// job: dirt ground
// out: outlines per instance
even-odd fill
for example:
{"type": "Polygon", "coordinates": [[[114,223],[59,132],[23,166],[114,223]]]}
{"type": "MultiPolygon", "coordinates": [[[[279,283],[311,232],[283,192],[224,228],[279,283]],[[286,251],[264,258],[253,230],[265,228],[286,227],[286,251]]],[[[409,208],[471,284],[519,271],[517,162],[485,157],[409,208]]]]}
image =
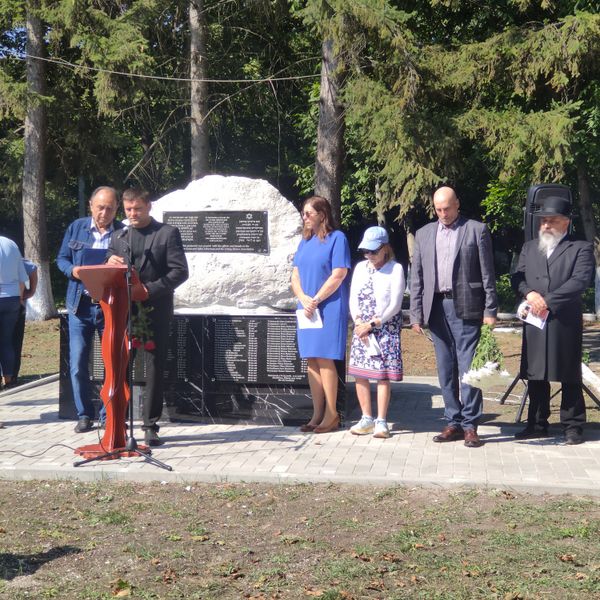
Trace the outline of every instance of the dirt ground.
{"type": "Polygon", "coordinates": [[[598,560],[598,536],[600,532],[600,504],[592,499],[537,497],[496,490],[488,491],[327,485],[207,484],[147,484],[55,482],[4,482],[0,503],[0,599],[55,598],[74,600],[125,597],[149,599],[279,599],[320,598],[325,600],[394,599],[448,599],[497,598],[507,600],[582,598],[600,598],[600,564],[598,560]]]}

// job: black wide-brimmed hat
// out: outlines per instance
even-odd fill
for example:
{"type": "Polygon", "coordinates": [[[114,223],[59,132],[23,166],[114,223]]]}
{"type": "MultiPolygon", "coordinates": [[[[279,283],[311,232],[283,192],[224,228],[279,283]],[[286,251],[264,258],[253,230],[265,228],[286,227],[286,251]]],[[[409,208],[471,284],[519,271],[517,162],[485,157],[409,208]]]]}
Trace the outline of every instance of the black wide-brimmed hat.
{"type": "Polygon", "coordinates": [[[540,203],[534,212],[534,216],[540,217],[563,216],[569,218],[571,217],[571,204],[568,199],[556,196],[550,196],[545,198],[541,204],[540,203]]]}

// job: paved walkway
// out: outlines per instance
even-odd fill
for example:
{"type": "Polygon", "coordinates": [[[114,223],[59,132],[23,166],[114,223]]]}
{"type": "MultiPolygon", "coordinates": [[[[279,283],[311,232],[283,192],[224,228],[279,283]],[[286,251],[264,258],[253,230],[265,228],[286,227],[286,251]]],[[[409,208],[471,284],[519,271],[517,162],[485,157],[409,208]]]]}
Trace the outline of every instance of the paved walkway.
{"type": "Polygon", "coordinates": [[[145,481],[197,481],[338,482],[368,484],[446,486],[476,486],[540,492],[600,495],[600,429],[591,425],[586,432],[587,443],[579,446],[565,446],[559,437],[543,440],[516,442],[513,437],[519,425],[482,424],[479,431],[486,444],[480,449],[468,449],[461,443],[435,444],[431,436],[443,427],[443,406],[436,378],[411,378],[394,385],[390,421],[394,424],[392,437],[387,440],[353,436],[346,430],[320,435],[298,433],[296,428],[271,426],[164,423],[160,432],[167,444],[154,450],[154,456],[173,467],[170,472],[147,463],[139,457],[93,463],[75,468],[73,448],[98,441],[98,430],[78,435],[73,432],[74,422],[58,419],[58,381],[27,389],[0,394],[0,419],[6,426],[0,430],[0,479],[43,479],[76,478],[85,480],[114,479],[145,481]]]}

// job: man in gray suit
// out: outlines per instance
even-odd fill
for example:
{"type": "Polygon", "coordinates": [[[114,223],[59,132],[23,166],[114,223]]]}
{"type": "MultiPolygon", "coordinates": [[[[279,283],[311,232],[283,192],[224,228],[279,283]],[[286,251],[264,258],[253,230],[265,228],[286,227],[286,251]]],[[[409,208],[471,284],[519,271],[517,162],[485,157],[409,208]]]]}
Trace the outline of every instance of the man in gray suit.
{"type": "Polygon", "coordinates": [[[480,335],[481,322],[493,326],[496,320],[497,305],[491,236],[485,224],[464,217],[459,214],[460,203],[454,190],[449,187],[441,187],[434,193],[433,202],[438,220],[419,229],[416,234],[411,274],[410,323],[415,332],[423,333],[422,327],[427,324],[431,332],[435,348],[438,375],[445,405],[445,417],[448,423],[442,432],[433,438],[435,442],[447,442],[464,439],[465,447],[478,447],[482,445],[476,430],[482,411],[482,391],[460,380],[470,368],[480,335]]]}

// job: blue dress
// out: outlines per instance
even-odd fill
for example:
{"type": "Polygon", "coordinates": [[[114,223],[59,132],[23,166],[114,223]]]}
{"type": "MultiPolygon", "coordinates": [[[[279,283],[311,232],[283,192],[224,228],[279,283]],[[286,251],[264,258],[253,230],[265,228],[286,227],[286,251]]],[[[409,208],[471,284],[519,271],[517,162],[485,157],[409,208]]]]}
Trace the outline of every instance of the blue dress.
{"type": "MultiPolygon", "coordinates": [[[[323,358],[340,360],[345,358],[349,308],[349,277],[346,277],[336,292],[319,304],[319,308],[323,322],[323,329],[298,329],[298,342],[299,350],[301,358],[323,358]]],[[[316,294],[335,268],[343,268],[350,269],[350,251],[347,239],[342,232],[336,230],[327,235],[323,241],[316,235],[309,239],[301,241],[293,261],[293,266],[298,268],[301,286],[304,292],[311,297],[316,294]]],[[[303,306],[298,302],[298,309],[303,306]]]]}

